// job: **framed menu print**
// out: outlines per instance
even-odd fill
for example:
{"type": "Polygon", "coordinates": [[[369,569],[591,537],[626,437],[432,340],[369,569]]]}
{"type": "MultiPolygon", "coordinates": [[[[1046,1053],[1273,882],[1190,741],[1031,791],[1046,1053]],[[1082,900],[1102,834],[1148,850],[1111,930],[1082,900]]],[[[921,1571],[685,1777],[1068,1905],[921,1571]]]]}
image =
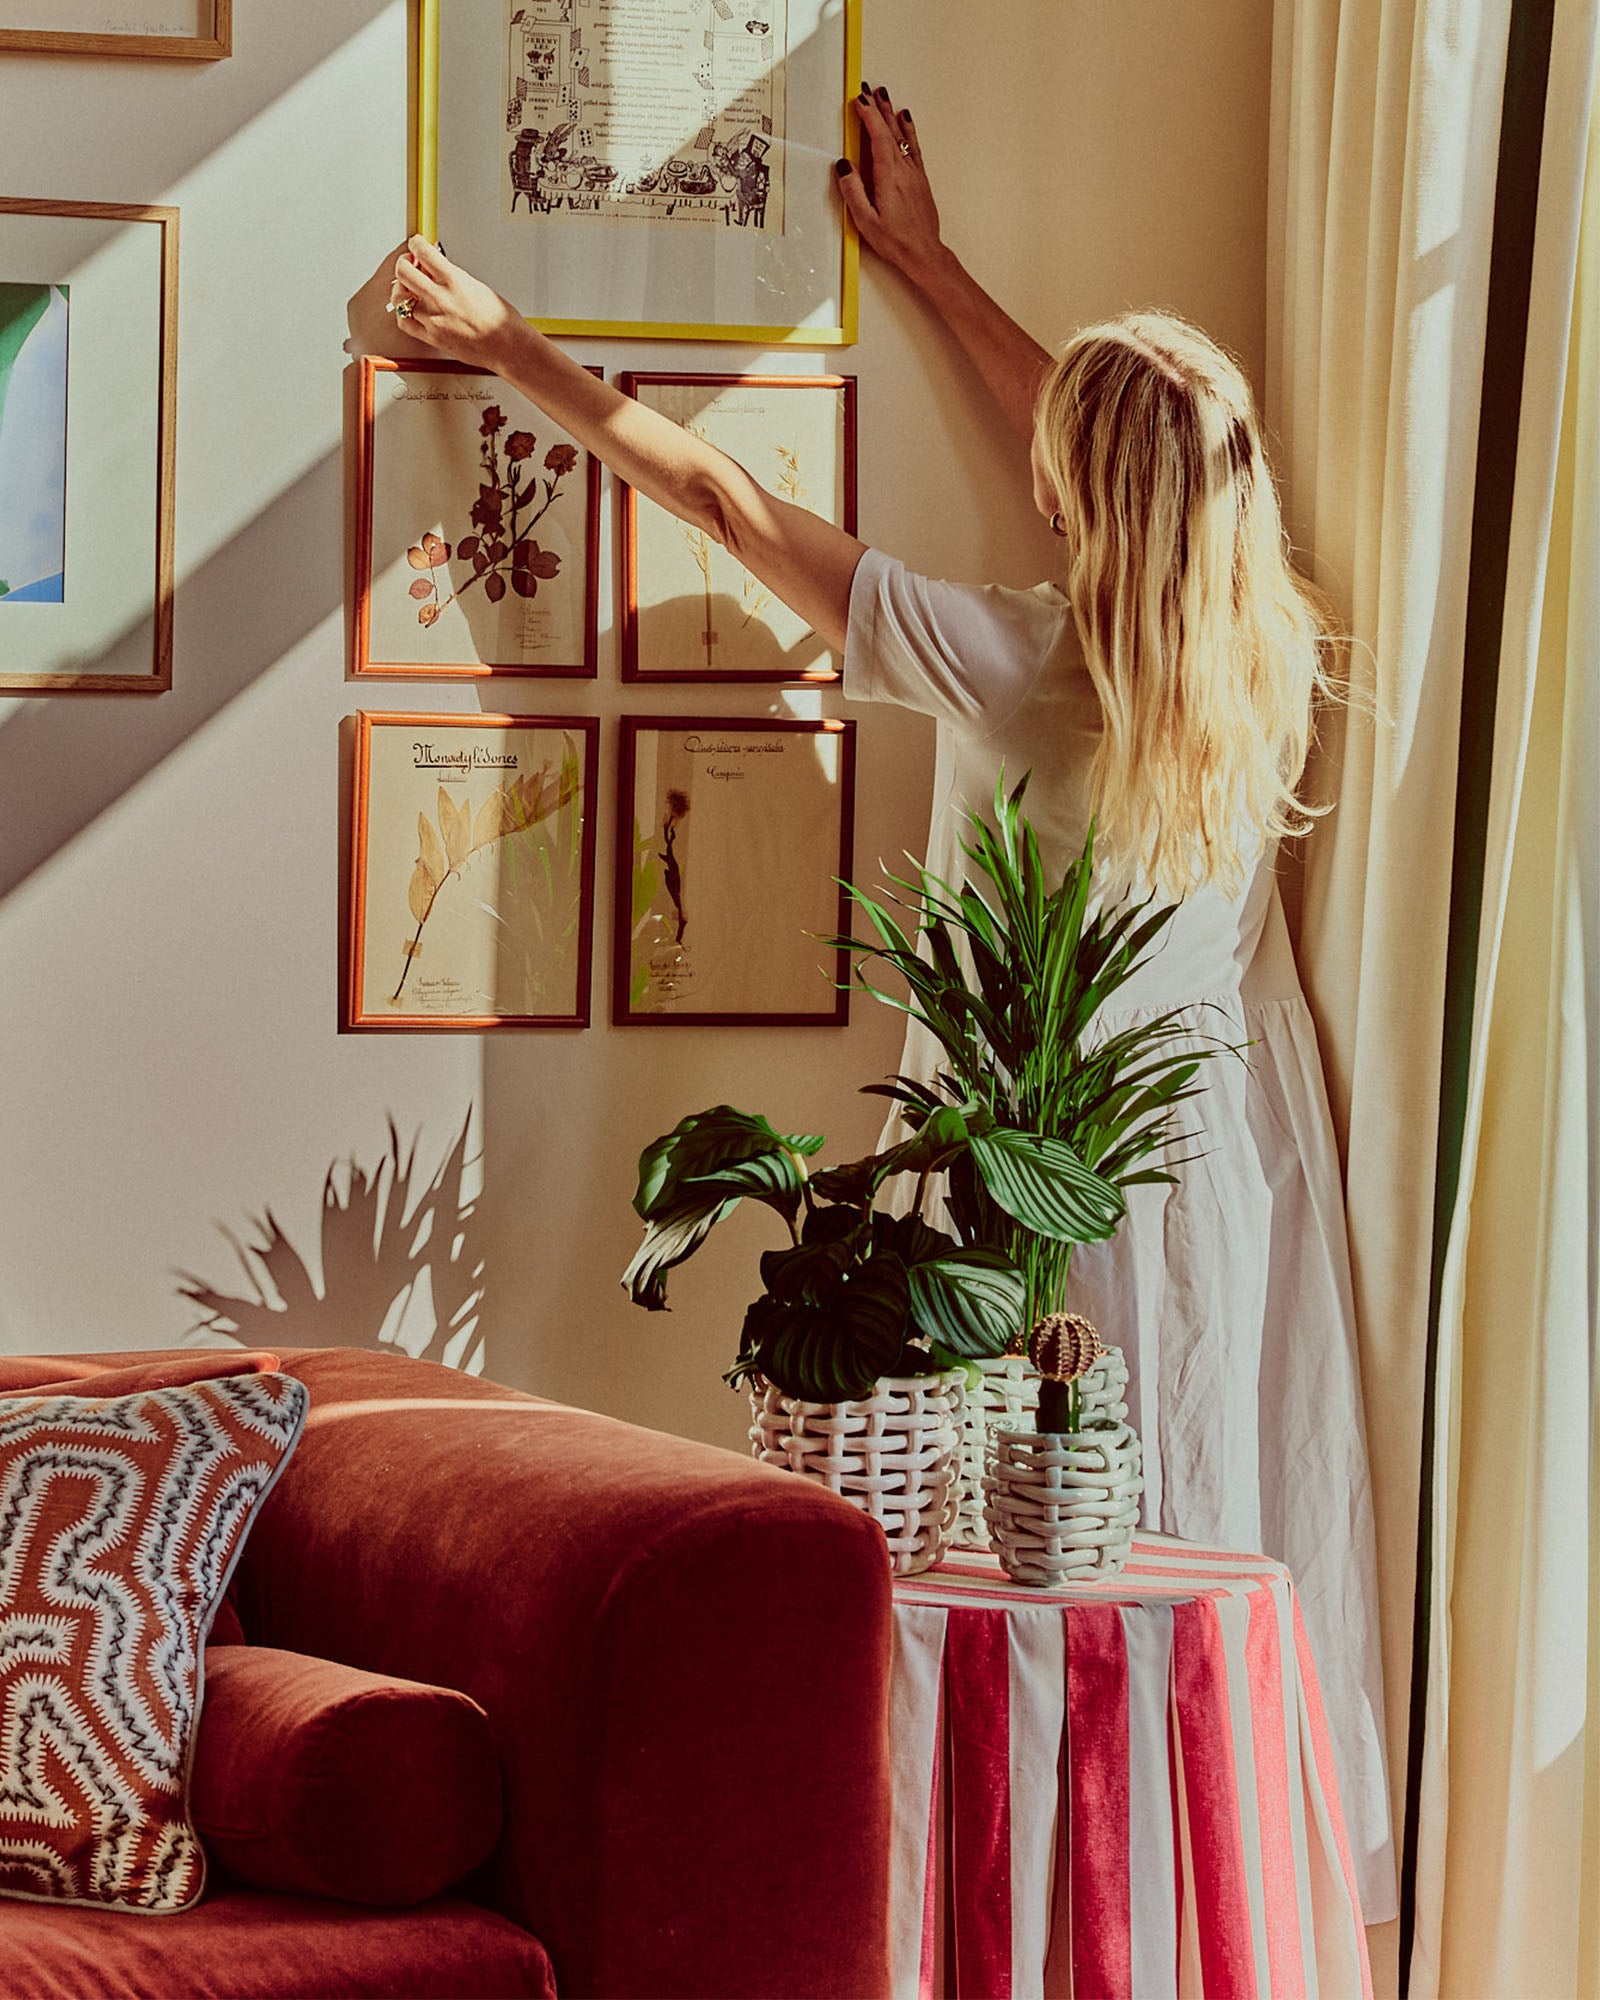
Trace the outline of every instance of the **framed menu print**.
{"type": "Polygon", "coordinates": [[[138,691],[166,689],[171,680],[178,211],[171,208],[0,199],[0,689],[27,691],[138,691]]]}
{"type": "MultiPolygon", "coordinates": [[[[681,521],[657,504],[623,485],[624,559],[623,680],[779,682],[839,679],[839,659],[811,628],[706,532],[681,521]]],[[[727,453],[770,490],[854,534],[856,522],[855,378],[842,376],[759,376],[625,373],[622,389],[727,453]]]]}
{"type": "Polygon", "coordinates": [[[624,717],[622,727],[613,972],[613,1021],[621,1025],[845,1025],[849,1016],[846,956],[823,942],[849,928],[845,890],[853,862],[854,722],[624,717]]]}
{"type": "Polygon", "coordinates": [[[512,1026],[588,1025],[595,840],[593,791],[598,722],[593,718],[363,713],[358,718],[352,869],[349,1022],[352,1027],[485,1029],[512,1026]]]}
{"type": "Polygon", "coordinates": [[[231,54],[232,0],[120,0],[113,6],[105,0],[0,0],[0,50],[171,59],[216,60],[231,54]]]}
{"type": "Polygon", "coordinates": [[[356,563],[355,672],[387,677],[595,676],[599,463],[501,378],[437,360],[404,363],[367,357],[361,364],[360,469],[356,563]]]}
{"type": "Polygon", "coordinates": [[[856,339],[857,244],[835,186],[834,161],[856,143],[845,103],[859,86],[860,0],[553,0],[420,0],[416,227],[508,297],[533,309],[551,333],[843,345],[856,339]]]}

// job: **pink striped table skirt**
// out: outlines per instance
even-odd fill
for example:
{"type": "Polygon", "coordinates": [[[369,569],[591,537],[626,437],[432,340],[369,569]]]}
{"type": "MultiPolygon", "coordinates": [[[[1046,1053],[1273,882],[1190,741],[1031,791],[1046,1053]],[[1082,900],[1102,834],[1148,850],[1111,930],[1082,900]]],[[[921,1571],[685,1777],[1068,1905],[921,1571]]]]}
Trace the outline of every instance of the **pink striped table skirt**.
{"type": "Polygon", "coordinates": [[[896,1581],[892,1724],[895,1828],[891,1916],[895,2000],[1325,2000],[1370,2000],[1372,1987],[1359,1905],[1317,1679],[1288,1571],[1272,1561],[1144,1536],[1119,1577],[1047,1591],[1011,1585],[993,1556],[961,1553],[924,1576],[896,1581]]]}

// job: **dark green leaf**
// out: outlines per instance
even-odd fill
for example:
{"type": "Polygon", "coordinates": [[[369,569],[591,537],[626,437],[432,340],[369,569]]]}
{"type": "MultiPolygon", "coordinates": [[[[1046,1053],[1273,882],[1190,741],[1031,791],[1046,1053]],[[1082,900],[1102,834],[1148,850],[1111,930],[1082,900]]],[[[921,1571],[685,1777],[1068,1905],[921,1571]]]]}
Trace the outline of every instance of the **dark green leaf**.
{"type": "Polygon", "coordinates": [[[697,1202],[658,1214],[648,1222],[644,1239],[621,1280],[634,1302],[650,1311],[666,1309],[666,1274],[693,1253],[717,1223],[731,1213],[737,1202],[730,1200],[710,1203],[697,1202]]]}
{"type": "Polygon", "coordinates": [[[1037,1233],[1060,1241],[1083,1242],[1109,1237],[1126,1209],[1118,1189],[1083,1164],[1066,1142],[1000,1128],[971,1142],[973,1161],[988,1193],[1006,1213],[1037,1233]]]}
{"type": "Polygon", "coordinates": [[[815,1135],[786,1136],[778,1133],[764,1118],[723,1105],[687,1117],[641,1153],[638,1186],[634,1199],[635,1210],[643,1219],[676,1201],[679,1183],[689,1178],[709,1174],[721,1165],[786,1148],[803,1156],[815,1153],[824,1141],[815,1135]]]}
{"type": "Polygon", "coordinates": [[[920,1330],[959,1356],[975,1359],[999,1355],[1022,1326],[1026,1305],[1026,1283],[1009,1258],[995,1250],[969,1248],[916,1264],[908,1271],[913,1319],[920,1330]]]}

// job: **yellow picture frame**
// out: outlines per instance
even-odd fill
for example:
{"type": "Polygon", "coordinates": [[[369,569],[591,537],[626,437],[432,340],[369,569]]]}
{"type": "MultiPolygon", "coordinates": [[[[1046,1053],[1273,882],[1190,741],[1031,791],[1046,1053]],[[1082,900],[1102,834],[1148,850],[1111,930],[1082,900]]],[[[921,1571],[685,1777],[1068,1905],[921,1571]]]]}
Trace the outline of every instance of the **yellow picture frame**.
{"type": "MultiPolygon", "coordinates": [[[[833,326],[797,326],[529,317],[531,323],[550,336],[728,342],[760,347],[797,346],[827,348],[855,345],[858,337],[859,241],[853,223],[844,215],[841,234],[840,320],[833,326]]],[[[433,242],[438,240],[440,18],[443,0],[419,0],[417,23],[413,213],[413,228],[433,242]]],[[[854,161],[859,158],[856,122],[846,115],[846,101],[861,74],[862,0],[844,0],[844,57],[840,88],[840,154],[854,161]]]]}

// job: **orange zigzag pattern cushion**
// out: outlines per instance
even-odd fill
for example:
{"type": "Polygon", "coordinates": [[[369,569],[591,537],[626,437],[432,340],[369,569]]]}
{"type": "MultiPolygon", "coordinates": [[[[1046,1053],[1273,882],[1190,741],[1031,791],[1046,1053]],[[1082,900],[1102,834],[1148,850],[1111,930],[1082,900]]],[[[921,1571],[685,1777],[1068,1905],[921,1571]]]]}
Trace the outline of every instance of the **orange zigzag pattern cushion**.
{"type": "Polygon", "coordinates": [[[186,1810],[185,1794],[201,1691],[204,1639],[249,1527],[300,1436],[309,1397],[301,1381],[274,1371],[102,1399],[74,1395],[0,1398],[0,1894],[154,1913],[176,1912],[197,1900],[204,1885],[204,1855],[186,1810]]]}

